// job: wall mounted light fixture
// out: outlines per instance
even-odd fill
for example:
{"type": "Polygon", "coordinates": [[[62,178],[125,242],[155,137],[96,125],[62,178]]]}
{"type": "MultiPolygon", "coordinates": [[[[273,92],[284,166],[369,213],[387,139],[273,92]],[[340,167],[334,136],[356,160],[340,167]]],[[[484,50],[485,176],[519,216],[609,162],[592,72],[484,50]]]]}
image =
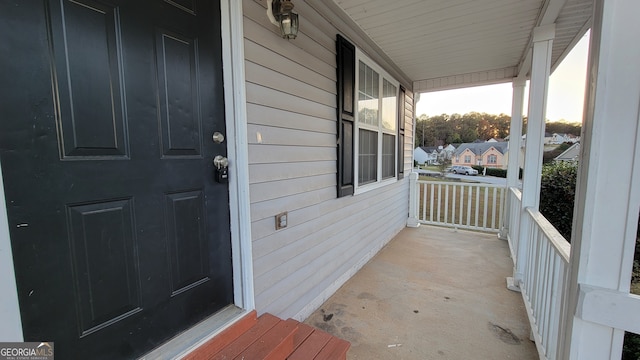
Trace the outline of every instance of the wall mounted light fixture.
{"type": "Polygon", "coordinates": [[[290,0],[267,0],[267,15],[271,22],[272,23],[280,28],[282,37],[288,39],[295,39],[298,32],[298,14],[292,12],[294,5],[290,0]]]}

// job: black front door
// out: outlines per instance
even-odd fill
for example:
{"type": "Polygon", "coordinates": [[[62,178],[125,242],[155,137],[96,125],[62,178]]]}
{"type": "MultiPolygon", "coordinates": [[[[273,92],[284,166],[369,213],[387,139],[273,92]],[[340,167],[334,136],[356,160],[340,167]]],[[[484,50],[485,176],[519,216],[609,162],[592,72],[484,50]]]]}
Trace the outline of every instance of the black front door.
{"type": "Polygon", "coordinates": [[[136,358],[233,301],[228,185],[214,181],[213,157],[226,154],[226,145],[212,142],[213,132],[225,133],[223,95],[219,4],[215,1],[179,0],[51,0],[41,1],[1,0],[0,13],[0,151],[23,330],[26,341],[55,341],[56,358],[136,358]]]}

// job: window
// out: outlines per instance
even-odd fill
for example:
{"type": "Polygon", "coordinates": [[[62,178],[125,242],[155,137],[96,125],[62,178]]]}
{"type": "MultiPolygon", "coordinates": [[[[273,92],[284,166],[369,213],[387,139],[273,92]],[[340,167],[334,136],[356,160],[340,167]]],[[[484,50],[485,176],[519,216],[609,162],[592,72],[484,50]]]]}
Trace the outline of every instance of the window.
{"type": "Polygon", "coordinates": [[[356,123],[357,131],[356,146],[357,179],[356,188],[369,184],[376,183],[396,177],[397,143],[398,85],[371,61],[362,54],[357,52],[358,63],[357,81],[357,102],[356,123]]]}
{"type": "Polygon", "coordinates": [[[487,159],[487,163],[490,164],[497,164],[497,156],[493,154],[489,155],[488,155],[487,159]]]}
{"type": "Polygon", "coordinates": [[[464,159],[464,163],[471,163],[471,156],[469,155],[465,155],[464,159]]]}
{"type": "Polygon", "coordinates": [[[404,148],[404,130],[406,94],[404,89],[378,65],[356,49],[356,47],[339,34],[336,41],[337,64],[337,103],[338,107],[337,136],[337,183],[338,197],[353,195],[357,189],[367,190],[403,178],[404,148]]]}

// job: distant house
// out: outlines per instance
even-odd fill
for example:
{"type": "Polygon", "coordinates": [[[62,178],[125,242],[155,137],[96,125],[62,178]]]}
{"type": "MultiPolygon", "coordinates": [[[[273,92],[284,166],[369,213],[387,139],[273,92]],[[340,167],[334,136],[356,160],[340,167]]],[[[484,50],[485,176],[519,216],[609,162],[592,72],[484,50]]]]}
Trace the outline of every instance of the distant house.
{"type": "Polygon", "coordinates": [[[452,165],[469,165],[467,166],[477,165],[494,168],[506,168],[508,156],[508,142],[484,142],[482,143],[464,143],[460,145],[454,153],[452,160],[452,165]]]}
{"type": "Polygon", "coordinates": [[[553,133],[550,138],[549,138],[545,136],[545,143],[552,144],[561,144],[566,142],[571,143],[575,143],[579,141],[581,137],[570,134],[565,134],[553,133]]]}
{"type": "Polygon", "coordinates": [[[456,149],[456,147],[451,144],[450,144],[441,149],[438,155],[438,162],[442,162],[446,160],[451,160],[456,149]]]}
{"type": "Polygon", "coordinates": [[[562,153],[556,157],[555,156],[554,161],[559,161],[574,162],[578,160],[579,159],[580,151],[580,143],[575,143],[567,149],[562,153]]]}
{"type": "Polygon", "coordinates": [[[430,165],[438,161],[439,151],[443,147],[431,146],[427,147],[423,145],[422,147],[418,147],[414,149],[414,161],[421,165],[430,165]]]}

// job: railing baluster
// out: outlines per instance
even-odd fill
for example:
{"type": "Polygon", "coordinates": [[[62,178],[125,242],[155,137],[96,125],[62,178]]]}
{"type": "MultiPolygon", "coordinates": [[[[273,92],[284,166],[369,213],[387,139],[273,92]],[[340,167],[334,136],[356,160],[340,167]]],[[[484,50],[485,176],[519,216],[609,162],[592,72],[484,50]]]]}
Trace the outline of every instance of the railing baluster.
{"type": "MultiPolygon", "coordinates": [[[[550,289],[549,279],[550,273],[551,247],[545,237],[541,235],[541,240],[544,244],[543,261],[543,265],[542,269],[543,273],[542,281],[543,291],[541,294],[540,317],[540,331],[542,335],[548,333],[548,320],[550,289]]],[[[545,342],[542,343],[546,346],[545,342]]]]}
{"type": "Polygon", "coordinates": [[[441,205],[442,199],[442,184],[438,184],[438,198],[437,215],[436,220],[438,223],[441,222],[441,209],[442,203],[441,205]]]}
{"type": "Polygon", "coordinates": [[[463,215],[464,203],[464,190],[465,190],[464,186],[460,185],[459,186],[460,197],[459,202],[459,224],[462,226],[464,223],[463,215]]]}
{"type": "Polygon", "coordinates": [[[471,186],[466,186],[468,190],[468,194],[467,211],[467,215],[466,224],[469,225],[471,224],[471,217],[472,201],[472,197],[473,195],[471,186]]]}
{"type": "Polygon", "coordinates": [[[559,271],[558,262],[558,257],[554,250],[551,256],[550,284],[551,291],[550,295],[549,304],[548,329],[546,333],[545,341],[547,345],[548,353],[551,354],[555,353],[556,343],[554,338],[557,334],[558,319],[556,317],[558,309],[557,298],[558,269],[559,271]]]}
{"type": "MultiPolygon", "coordinates": [[[[502,216],[502,211],[500,212],[498,220],[498,225],[496,228],[496,216],[497,208],[498,188],[493,187],[493,192],[492,210],[491,221],[491,228],[494,229],[500,229],[501,222],[502,216]]],[[[500,204],[506,204],[505,200],[501,195],[500,200],[500,204]]],[[[499,210],[502,210],[502,206],[501,205],[499,210]]]]}
{"type": "Polygon", "coordinates": [[[447,224],[448,217],[449,201],[449,185],[445,185],[445,193],[444,212],[444,218],[443,223],[446,224],[447,224]]]}
{"type": "Polygon", "coordinates": [[[489,203],[489,188],[485,188],[484,191],[484,197],[483,217],[483,228],[487,228],[488,205],[489,203]]]}
{"type": "MultiPolygon", "coordinates": [[[[430,185],[430,202],[429,221],[432,222],[433,222],[433,210],[435,198],[434,193],[434,185],[432,182],[430,185]]],[[[423,203],[426,204],[426,199],[425,200],[423,203]]],[[[426,212],[426,205],[424,207],[426,212]]],[[[426,221],[426,215],[424,218],[425,218],[426,221]]],[[[426,193],[425,191],[425,195],[426,197],[426,193]]]]}
{"type": "Polygon", "coordinates": [[[452,209],[451,208],[452,219],[451,223],[454,227],[456,224],[456,203],[457,205],[456,199],[458,191],[458,187],[455,183],[453,186],[453,190],[452,209]]]}
{"type": "Polygon", "coordinates": [[[479,187],[477,186],[473,186],[473,188],[475,192],[475,211],[474,224],[476,228],[479,226],[479,210],[480,196],[479,187]]]}

